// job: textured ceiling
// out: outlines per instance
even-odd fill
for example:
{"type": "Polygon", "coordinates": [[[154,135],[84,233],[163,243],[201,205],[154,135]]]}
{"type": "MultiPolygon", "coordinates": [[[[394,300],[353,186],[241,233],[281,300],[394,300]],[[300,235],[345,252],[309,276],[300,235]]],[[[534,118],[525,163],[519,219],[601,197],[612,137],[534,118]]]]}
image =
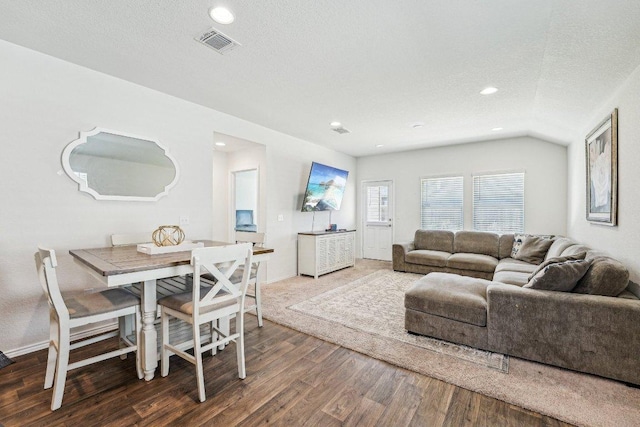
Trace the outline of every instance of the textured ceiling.
{"type": "Polygon", "coordinates": [[[640,63],[640,0],[450,0],[406,0],[394,2],[375,0],[259,0],[227,0],[226,5],[236,14],[236,22],[226,26],[215,24],[207,15],[209,7],[222,3],[216,0],[19,0],[0,0],[0,38],[44,53],[221,111],[355,156],[515,135],[533,135],[566,145],[591,125],[592,115],[640,63]],[[243,45],[222,56],[192,39],[213,26],[243,45]],[[338,120],[352,133],[340,135],[330,129],[329,122],[338,120]],[[489,85],[500,88],[497,94],[483,97],[478,91],[489,85]],[[416,122],[425,122],[419,130],[409,126],[416,122]]]}

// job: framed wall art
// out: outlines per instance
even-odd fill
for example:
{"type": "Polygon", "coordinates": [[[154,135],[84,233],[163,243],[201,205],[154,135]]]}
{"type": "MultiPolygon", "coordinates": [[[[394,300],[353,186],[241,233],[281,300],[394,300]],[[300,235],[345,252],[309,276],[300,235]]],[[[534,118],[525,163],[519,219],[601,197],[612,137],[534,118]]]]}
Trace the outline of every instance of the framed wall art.
{"type": "Polygon", "coordinates": [[[586,219],[591,222],[606,225],[615,226],[617,222],[617,132],[618,110],[615,110],[588,134],[585,141],[586,149],[586,219]]]}

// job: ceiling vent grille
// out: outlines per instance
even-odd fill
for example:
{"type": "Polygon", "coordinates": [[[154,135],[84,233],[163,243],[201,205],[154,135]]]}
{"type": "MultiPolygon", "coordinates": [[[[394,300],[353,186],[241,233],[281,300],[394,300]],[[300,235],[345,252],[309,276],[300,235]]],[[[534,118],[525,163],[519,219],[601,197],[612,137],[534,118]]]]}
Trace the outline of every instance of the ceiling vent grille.
{"type": "Polygon", "coordinates": [[[338,127],[336,128],[332,128],[332,130],[340,134],[346,134],[351,132],[343,127],[338,127]]]}
{"type": "Polygon", "coordinates": [[[195,40],[209,47],[219,53],[224,54],[238,46],[242,46],[240,44],[224,34],[217,30],[212,28],[203,34],[195,38],[195,40]]]}

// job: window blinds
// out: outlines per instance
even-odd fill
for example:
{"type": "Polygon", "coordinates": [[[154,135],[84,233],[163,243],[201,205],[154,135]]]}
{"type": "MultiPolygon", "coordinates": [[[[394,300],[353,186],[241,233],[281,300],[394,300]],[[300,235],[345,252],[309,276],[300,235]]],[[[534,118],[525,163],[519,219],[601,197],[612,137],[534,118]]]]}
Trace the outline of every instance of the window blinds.
{"type": "Polygon", "coordinates": [[[488,231],[500,233],[524,232],[524,173],[507,173],[505,174],[483,175],[473,176],[473,229],[477,231],[488,231]]]}
{"type": "Polygon", "coordinates": [[[463,205],[463,176],[427,178],[421,179],[421,229],[458,231],[463,229],[463,220],[464,216],[463,205]]]}
{"type": "Polygon", "coordinates": [[[367,222],[387,222],[389,217],[388,210],[388,186],[369,186],[367,189],[367,222]]]}

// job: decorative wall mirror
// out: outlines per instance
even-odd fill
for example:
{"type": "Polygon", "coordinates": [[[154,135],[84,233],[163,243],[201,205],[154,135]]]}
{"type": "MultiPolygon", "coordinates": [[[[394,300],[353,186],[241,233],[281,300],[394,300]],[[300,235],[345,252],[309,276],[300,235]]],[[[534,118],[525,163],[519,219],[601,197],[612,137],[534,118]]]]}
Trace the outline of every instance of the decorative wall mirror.
{"type": "Polygon", "coordinates": [[[79,191],[88,193],[98,200],[156,201],[163,196],[176,184],[179,174],[177,162],[156,140],[101,128],[96,128],[87,132],[80,132],[80,137],[65,147],[62,154],[63,167],[68,176],[79,184],[79,191]]]}

